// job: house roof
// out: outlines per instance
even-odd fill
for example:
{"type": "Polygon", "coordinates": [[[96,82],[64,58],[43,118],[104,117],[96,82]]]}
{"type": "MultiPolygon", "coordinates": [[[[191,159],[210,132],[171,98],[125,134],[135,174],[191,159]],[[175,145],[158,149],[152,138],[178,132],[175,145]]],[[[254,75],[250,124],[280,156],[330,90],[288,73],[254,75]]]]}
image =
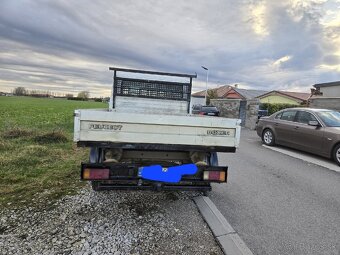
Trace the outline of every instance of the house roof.
{"type": "Polygon", "coordinates": [[[198,97],[204,97],[205,95],[205,90],[201,90],[203,91],[196,92],[191,95],[191,96],[198,97]]]}
{"type": "Polygon", "coordinates": [[[233,88],[236,92],[246,99],[252,99],[259,96],[264,94],[269,92],[267,91],[259,90],[245,89],[233,88]]]}
{"type": "Polygon", "coordinates": [[[311,95],[310,93],[296,92],[278,91],[274,91],[276,90],[263,94],[259,96],[256,97],[261,98],[263,98],[272,94],[275,93],[290,97],[301,101],[305,101],[309,99],[311,95]]]}
{"type": "Polygon", "coordinates": [[[316,88],[325,87],[337,86],[340,86],[340,81],[337,81],[333,82],[323,83],[312,85],[316,88]]]}
{"type": "MultiPolygon", "coordinates": [[[[210,90],[213,90],[217,92],[217,97],[220,98],[228,98],[228,93],[236,92],[240,97],[241,98],[247,99],[251,99],[268,92],[269,91],[258,90],[244,89],[240,89],[229,85],[225,85],[220,87],[212,89],[210,90]]],[[[197,97],[204,97],[205,95],[205,90],[203,90],[192,94],[192,96],[197,97]]]]}
{"type": "MultiPolygon", "coordinates": [[[[217,94],[218,98],[222,98],[231,88],[229,85],[225,85],[217,88],[209,89],[215,91],[217,92],[217,94]]],[[[197,97],[204,97],[205,95],[206,90],[203,90],[192,94],[192,96],[197,97]]]]}

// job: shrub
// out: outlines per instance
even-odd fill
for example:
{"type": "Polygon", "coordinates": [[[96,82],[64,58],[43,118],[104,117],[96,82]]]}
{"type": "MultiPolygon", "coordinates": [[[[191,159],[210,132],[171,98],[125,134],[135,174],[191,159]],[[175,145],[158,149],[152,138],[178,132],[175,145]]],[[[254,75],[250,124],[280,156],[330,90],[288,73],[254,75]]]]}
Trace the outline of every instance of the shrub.
{"type": "Polygon", "coordinates": [[[268,110],[268,115],[270,115],[283,109],[297,107],[297,106],[292,104],[274,103],[264,103],[260,104],[260,109],[263,110],[268,110]]]}
{"type": "Polygon", "coordinates": [[[68,97],[67,100],[81,101],[88,101],[86,99],[77,97],[68,97]]]}

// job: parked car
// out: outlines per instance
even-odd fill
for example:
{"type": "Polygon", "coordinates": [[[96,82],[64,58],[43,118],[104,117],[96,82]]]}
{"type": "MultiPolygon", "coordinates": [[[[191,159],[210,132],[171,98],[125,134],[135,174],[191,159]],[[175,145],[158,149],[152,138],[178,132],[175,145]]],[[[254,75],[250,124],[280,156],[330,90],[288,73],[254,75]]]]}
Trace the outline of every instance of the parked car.
{"type": "Polygon", "coordinates": [[[264,144],[271,146],[275,144],[279,144],[316,154],[333,159],[340,166],[340,112],[324,109],[298,108],[289,108],[275,113],[268,117],[264,117],[260,118],[256,128],[257,134],[261,137],[264,144]]]}
{"type": "Polygon", "coordinates": [[[219,110],[216,108],[218,107],[212,106],[194,105],[192,109],[192,114],[208,115],[211,116],[219,116],[219,110]]]}
{"type": "Polygon", "coordinates": [[[258,117],[256,121],[256,125],[257,124],[260,118],[266,116],[268,116],[268,110],[258,110],[258,117]]]}

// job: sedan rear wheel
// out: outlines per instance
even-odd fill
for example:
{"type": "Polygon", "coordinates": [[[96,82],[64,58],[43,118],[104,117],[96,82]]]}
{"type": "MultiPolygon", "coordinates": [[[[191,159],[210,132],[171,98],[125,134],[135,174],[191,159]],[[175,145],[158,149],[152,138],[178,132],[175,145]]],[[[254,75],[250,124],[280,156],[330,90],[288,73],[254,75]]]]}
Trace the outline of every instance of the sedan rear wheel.
{"type": "Polygon", "coordinates": [[[333,153],[333,158],[338,165],[340,166],[340,144],[339,144],[334,148],[333,153]]]}
{"type": "Polygon", "coordinates": [[[262,140],[264,143],[265,144],[271,146],[275,144],[275,138],[273,133],[272,130],[268,129],[265,129],[262,135],[262,140]]]}

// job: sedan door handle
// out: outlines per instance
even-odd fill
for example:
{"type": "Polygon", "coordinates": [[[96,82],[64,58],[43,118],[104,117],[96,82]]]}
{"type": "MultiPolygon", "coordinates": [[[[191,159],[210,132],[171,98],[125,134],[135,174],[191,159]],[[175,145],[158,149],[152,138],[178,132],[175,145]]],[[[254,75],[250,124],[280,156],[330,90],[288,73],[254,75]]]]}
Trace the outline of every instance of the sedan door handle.
{"type": "Polygon", "coordinates": [[[298,129],[299,127],[300,126],[295,126],[294,129],[298,129]]]}
{"type": "Polygon", "coordinates": [[[275,122],[275,126],[278,126],[280,124],[276,123],[275,122]]]}

